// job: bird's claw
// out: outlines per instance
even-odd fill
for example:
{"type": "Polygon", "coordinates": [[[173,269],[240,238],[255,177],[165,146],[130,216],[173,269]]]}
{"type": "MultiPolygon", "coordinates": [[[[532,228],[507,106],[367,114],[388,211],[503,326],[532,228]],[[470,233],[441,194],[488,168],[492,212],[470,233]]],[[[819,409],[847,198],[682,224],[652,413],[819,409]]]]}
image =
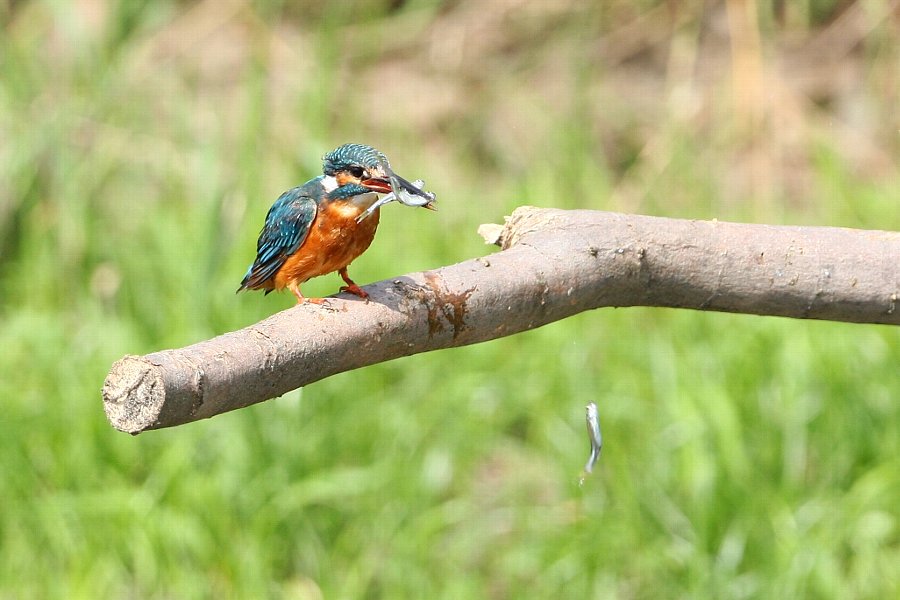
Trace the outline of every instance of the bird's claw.
{"type": "Polygon", "coordinates": [[[319,306],[328,306],[329,304],[327,298],[312,298],[303,296],[297,299],[297,305],[311,304],[319,306]]]}
{"type": "Polygon", "coordinates": [[[369,294],[366,292],[356,284],[349,285],[340,287],[340,292],[344,292],[352,294],[366,300],[369,298],[369,294]]]}

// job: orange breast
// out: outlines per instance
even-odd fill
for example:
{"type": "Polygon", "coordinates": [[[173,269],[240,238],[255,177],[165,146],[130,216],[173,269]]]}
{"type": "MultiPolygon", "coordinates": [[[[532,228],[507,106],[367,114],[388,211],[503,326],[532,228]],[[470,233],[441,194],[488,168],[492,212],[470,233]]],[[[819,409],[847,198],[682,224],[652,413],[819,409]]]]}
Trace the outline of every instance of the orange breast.
{"type": "Polygon", "coordinates": [[[327,202],[320,206],[306,239],[297,252],[289,258],[273,278],[274,289],[283,289],[288,283],[295,281],[300,284],[313,277],[334,272],[347,266],[367,249],[373,240],[380,217],[380,209],[358,224],[355,219],[366,209],[347,202],[327,202]]]}

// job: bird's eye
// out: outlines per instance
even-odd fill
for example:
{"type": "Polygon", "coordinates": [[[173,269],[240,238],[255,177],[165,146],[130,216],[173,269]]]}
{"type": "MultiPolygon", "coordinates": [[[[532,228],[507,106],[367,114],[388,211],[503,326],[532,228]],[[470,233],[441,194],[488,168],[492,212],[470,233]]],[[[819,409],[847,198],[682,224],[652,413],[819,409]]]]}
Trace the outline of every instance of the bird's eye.
{"type": "Polygon", "coordinates": [[[361,178],[364,174],[365,172],[363,168],[358,166],[353,166],[348,169],[351,175],[352,175],[357,178],[361,178]]]}

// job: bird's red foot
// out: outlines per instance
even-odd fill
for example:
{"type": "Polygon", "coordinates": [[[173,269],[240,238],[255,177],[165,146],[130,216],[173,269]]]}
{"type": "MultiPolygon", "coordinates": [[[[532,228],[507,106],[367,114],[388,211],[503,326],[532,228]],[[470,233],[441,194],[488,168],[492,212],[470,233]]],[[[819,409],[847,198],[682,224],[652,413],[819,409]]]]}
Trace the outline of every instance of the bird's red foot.
{"type": "Polygon", "coordinates": [[[318,305],[327,305],[326,299],[322,298],[310,298],[303,296],[299,289],[299,285],[293,282],[287,286],[297,299],[297,304],[300,305],[307,303],[318,305]]]}
{"type": "Polygon", "coordinates": [[[369,294],[360,288],[357,284],[354,283],[349,285],[340,287],[340,291],[349,293],[357,296],[364,299],[369,299],[369,294]]]}

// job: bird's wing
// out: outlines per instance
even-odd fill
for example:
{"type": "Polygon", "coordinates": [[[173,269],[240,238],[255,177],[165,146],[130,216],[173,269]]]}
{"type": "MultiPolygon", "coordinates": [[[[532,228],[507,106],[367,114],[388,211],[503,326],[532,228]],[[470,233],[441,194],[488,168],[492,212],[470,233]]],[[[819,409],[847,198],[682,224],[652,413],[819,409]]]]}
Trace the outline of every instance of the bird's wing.
{"type": "Polygon", "coordinates": [[[306,239],[317,211],[317,203],[303,185],[283,193],[275,202],[269,210],[257,244],[257,256],[244,278],[239,289],[257,289],[269,279],[274,276],[287,259],[298,250],[306,239]]]}

